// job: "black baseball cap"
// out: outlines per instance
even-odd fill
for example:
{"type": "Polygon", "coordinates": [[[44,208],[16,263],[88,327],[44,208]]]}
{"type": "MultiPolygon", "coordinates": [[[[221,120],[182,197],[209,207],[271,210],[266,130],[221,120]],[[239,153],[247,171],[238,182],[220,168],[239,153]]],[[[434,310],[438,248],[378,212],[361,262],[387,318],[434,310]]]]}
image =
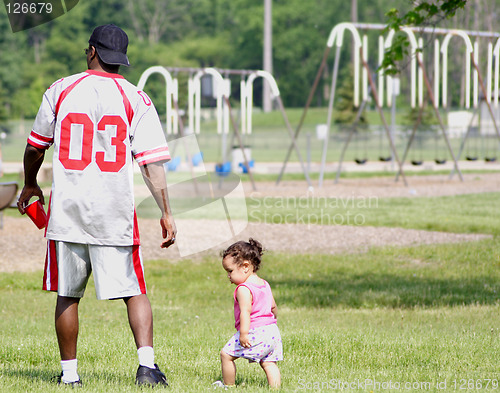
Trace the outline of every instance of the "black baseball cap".
{"type": "Polygon", "coordinates": [[[129,66],[130,64],[127,56],[128,38],[127,34],[122,29],[115,25],[111,24],[107,24],[95,28],[89,40],[89,44],[95,47],[99,56],[104,63],[114,65],[122,65],[129,66]]]}

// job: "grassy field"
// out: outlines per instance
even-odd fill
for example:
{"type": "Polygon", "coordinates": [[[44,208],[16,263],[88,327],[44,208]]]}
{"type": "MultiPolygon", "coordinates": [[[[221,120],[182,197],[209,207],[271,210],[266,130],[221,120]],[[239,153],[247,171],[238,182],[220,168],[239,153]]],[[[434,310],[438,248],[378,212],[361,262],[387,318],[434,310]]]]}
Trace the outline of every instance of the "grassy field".
{"type": "Polygon", "coordinates": [[[296,223],[334,225],[365,225],[385,227],[395,227],[461,233],[479,233],[500,235],[500,193],[484,193],[478,194],[433,197],[429,198],[405,198],[353,197],[349,198],[303,197],[298,198],[284,197],[250,197],[247,201],[250,221],[257,222],[291,224],[296,223]]]}
{"type": "MultiPolygon", "coordinates": [[[[283,391],[302,391],[320,382],[325,391],[333,387],[333,381],[354,382],[431,384],[434,392],[438,383],[457,384],[472,380],[486,385],[488,380],[499,379],[500,323],[498,294],[500,290],[498,241],[491,240],[475,244],[432,246],[397,249],[388,248],[376,249],[361,255],[339,256],[268,254],[261,275],[271,282],[279,308],[279,322],[285,345],[285,360],[280,365],[283,378],[283,391]]],[[[168,375],[172,391],[185,392],[208,391],[212,382],[220,377],[218,353],[233,331],[231,288],[217,259],[209,259],[202,263],[189,261],[173,264],[163,261],[149,261],[146,266],[150,294],[155,316],[155,343],[157,359],[168,375]]],[[[0,321],[0,392],[41,392],[60,391],[49,380],[59,372],[58,355],[53,326],[54,295],[39,292],[40,274],[15,274],[0,275],[1,310],[3,317],[0,321]]],[[[133,384],[137,361],[131,335],[128,329],[124,305],[120,302],[99,302],[94,299],[92,284],[81,305],[81,327],[79,353],[80,372],[88,392],[122,392],[137,391],[133,384]]],[[[238,391],[267,391],[264,374],[258,366],[239,361],[238,391]]],[[[378,390],[369,387],[360,391],[378,390]]]]}
{"type": "MultiPolygon", "coordinates": [[[[451,391],[466,390],[497,391],[500,378],[500,254],[498,193],[439,198],[379,199],[375,208],[356,208],[365,215],[367,224],[450,231],[494,234],[492,239],[464,244],[374,248],[365,253],[338,255],[299,255],[271,253],[265,256],[261,275],[271,283],[279,309],[279,323],[285,345],[285,360],[280,363],[284,391],[451,391]]],[[[155,318],[155,345],[158,362],[167,374],[173,392],[200,392],[211,390],[211,383],[220,378],[219,351],[233,333],[232,290],[217,257],[200,261],[146,261],[146,275],[155,318]]],[[[61,392],[50,379],[59,372],[59,358],[53,324],[54,294],[41,293],[41,273],[5,273],[0,275],[0,392],[61,392]]],[[[85,384],[84,392],[133,392],[139,390],[133,385],[137,362],[132,337],[127,324],[125,306],[119,301],[96,301],[92,282],[81,304],[81,324],[79,348],[79,370],[85,384]]],[[[238,364],[238,390],[251,392],[268,391],[264,374],[259,367],[240,360],[238,364]]],[[[274,197],[265,203],[249,200],[249,219],[260,220],[266,209],[277,220],[290,212],[274,197]]],[[[307,212],[314,211],[312,206],[303,205],[307,212]]]]}

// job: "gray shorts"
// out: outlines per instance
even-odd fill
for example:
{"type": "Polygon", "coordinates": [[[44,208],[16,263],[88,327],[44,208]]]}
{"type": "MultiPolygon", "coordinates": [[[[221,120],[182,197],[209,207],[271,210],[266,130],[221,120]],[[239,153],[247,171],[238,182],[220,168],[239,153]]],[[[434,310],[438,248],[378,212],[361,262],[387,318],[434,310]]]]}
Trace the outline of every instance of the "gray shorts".
{"type": "Polygon", "coordinates": [[[146,287],[143,264],[140,246],[112,246],[90,245],[49,240],[45,265],[43,289],[49,291],[57,291],[59,296],[79,298],[83,297],[90,274],[94,272],[94,280],[97,299],[111,299],[129,297],[146,293],[146,287]]]}

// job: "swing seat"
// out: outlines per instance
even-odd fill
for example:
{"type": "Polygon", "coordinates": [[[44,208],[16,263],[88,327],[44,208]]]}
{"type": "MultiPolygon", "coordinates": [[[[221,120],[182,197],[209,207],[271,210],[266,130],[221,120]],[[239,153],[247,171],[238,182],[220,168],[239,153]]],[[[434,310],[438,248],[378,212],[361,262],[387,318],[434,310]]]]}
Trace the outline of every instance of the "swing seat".
{"type": "Polygon", "coordinates": [[[224,162],[226,163],[222,163],[216,164],[215,169],[216,174],[219,176],[228,176],[231,171],[231,162],[224,162]]]}
{"type": "Polygon", "coordinates": [[[176,171],[177,167],[179,166],[181,162],[181,158],[180,157],[176,157],[167,163],[167,167],[169,171],[176,171]]]}
{"type": "Polygon", "coordinates": [[[445,164],[447,160],[445,159],[439,159],[437,158],[434,160],[436,164],[441,165],[445,164]]]}
{"type": "Polygon", "coordinates": [[[411,164],[415,166],[418,166],[423,165],[423,161],[421,160],[411,160],[411,164]]]}
{"type": "Polygon", "coordinates": [[[356,164],[361,165],[365,164],[368,160],[365,158],[363,159],[355,158],[355,160],[354,160],[356,164]]]}
{"type": "Polygon", "coordinates": [[[203,152],[200,151],[192,157],[192,162],[193,166],[198,166],[203,160],[203,152]]]}
{"type": "Polygon", "coordinates": [[[384,162],[388,162],[392,160],[392,157],[390,156],[380,156],[379,159],[379,161],[384,162]]]}
{"type": "Polygon", "coordinates": [[[466,156],[466,160],[469,161],[477,161],[478,157],[474,156],[466,156]]]}
{"type": "Polygon", "coordinates": [[[485,157],[485,162],[495,162],[497,159],[497,157],[485,157]]]}

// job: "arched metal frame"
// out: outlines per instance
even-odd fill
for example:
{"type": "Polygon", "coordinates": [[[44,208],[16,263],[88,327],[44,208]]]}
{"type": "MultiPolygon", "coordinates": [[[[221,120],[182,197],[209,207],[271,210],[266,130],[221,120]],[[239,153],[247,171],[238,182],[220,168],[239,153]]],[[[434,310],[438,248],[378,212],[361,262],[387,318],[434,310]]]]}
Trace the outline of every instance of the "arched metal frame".
{"type": "MultiPolygon", "coordinates": [[[[454,165],[452,172],[458,172],[461,180],[463,180],[454,154],[446,134],[446,130],[438,111],[440,94],[440,71],[443,77],[441,98],[443,107],[447,106],[447,54],[449,42],[453,36],[461,36],[466,45],[467,53],[466,62],[466,107],[470,107],[470,79],[471,63],[474,68],[473,101],[474,106],[478,105],[480,88],[483,92],[499,139],[500,135],[490,103],[492,90],[494,95],[495,105],[498,106],[498,102],[500,79],[500,34],[494,33],[433,28],[423,28],[403,27],[401,31],[407,34],[411,44],[411,94],[410,101],[413,108],[418,105],[422,111],[424,104],[424,84],[437,116],[450,153],[453,157],[454,165]],[[423,37],[416,38],[415,33],[446,35],[441,48],[438,39],[435,39],[434,50],[434,87],[432,87],[425,70],[423,59],[423,37]],[[473,46],[468,35],[478,37],[497,38],[495,46],[488,44],[487,87],[484,85],[478,65],[479,59],[479,45],[477,40],[473,46]],[[492,71],[493,57],[495,58],[494,72],[492,71]],[[439,60],[442,53],[442,66],[439,60]]],[[[384,77],[382,73],[378,73],[378,91],[370,77],[367,62],[367,42],[366,34],[362,41],[357,29],[370,30],[384,30],[387,26],[379,24],[353,23],[340,23],[331,30],[321,64],[313,84],[301,118],[293,136],[292,142],[278,179],[278,184],[284,172],[291,152],[299,134],[314,94],[322,75],[330,49],[337,43],[337,53],[335,61],[330,98],[327,123],[328,135],[331,127],[331,119],[337,74],[338,60],[345,30],[349,30],[353,34],[355,51],[354,62],[354,103],[357,107],[359,103],[359,52],[363,65],[363,84],[361,88],[363,95],[363,101],[367,99],[368,84],[369,85],[385,127],[386,123],[380,108],[384,101],[390,106],[392,104],[391,89],[392,78],[387,76],[388,89],[384,85],[384,77]]],[[[382,62],[385,50],[390,47],[393,38],[396,32],[390,31],[386,40],[379,35],[379,66],[382,62]]],[[[323,155],[321,165],[319,187],[322,184],[328,141],[328,137],[324,143],[323,155]]],[[[397,177],[402,173],[404,179],[403,165],[405,159],[399,165],[399,171],[397,177]]]]}
{"type": "MultiPolygon", "coordinates": [[[[213,77],[215,94],[217,105],[216,111],[217,115],[217,132],[222,135],[223,163],[225,159],[225,154],[230,123],[232,123],[235,134],[239,141],[245,163],[254,189],[256,189],[244,149],[241,134],[248,134],[252,133],[253,91],[253,83],[258,77],[266,80],[270,87],[271,99],[276,102],[282,114],[285,125],[291,137],[293,133],[283,104],[278,86],[271,73],[261,70],[233,70],[213,68],[187,68],[154,66],[144,71],[139,80],[138,88],[142,90],[151,74],[159,73],[165,77],[166,85],[166,104],[167,134],[177,134],[180,128],[182,135],[184,126],[178,113],[178,86],[177,79],[172,77],[171,73],[185,72],[189,73],[188,84],[188,122],[191,132],[199,134],[201,130],[200,122],[201,114],[201,76],[208,74],[213,77]],[[229,75],[241,75],[240,90],[240,125],[241,133],[232,114],[229,98],[230,94],[230,82],[229,75]]],[[[301,156],[298,146],[293,143],[306,178],[311,188],[312,184],[301,156]]]]}

